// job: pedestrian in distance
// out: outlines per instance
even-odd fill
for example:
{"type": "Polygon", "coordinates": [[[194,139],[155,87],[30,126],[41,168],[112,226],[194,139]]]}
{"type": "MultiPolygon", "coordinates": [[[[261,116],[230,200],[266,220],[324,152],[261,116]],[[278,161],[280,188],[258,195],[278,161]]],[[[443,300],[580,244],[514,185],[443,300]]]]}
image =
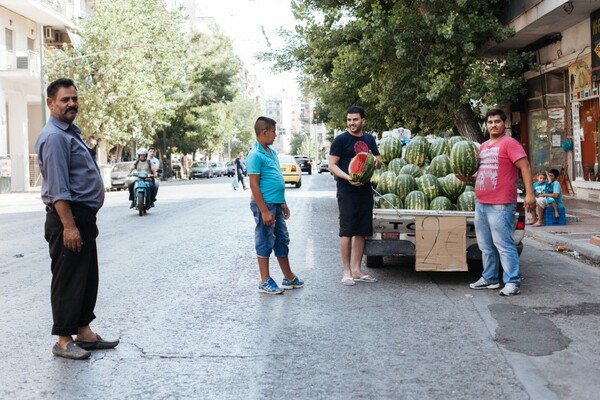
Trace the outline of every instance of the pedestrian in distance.
{"type": "Polygon", "coordinates": [[[545,192],[536,197],[537,211],[538,218],[535,224],[532,225],[536,227],[544,225],[544,218],[545,208],[549,207],[553,208],[555,218],[559,218],[559,211],[558,209],[563,207],[562,200],[562,189],[560,184],[557,180],[559,173],[558,169],[552,169],[546,173],[548,181],[545,192]]]}
{"type": "MultiPolygon", "coordinates": [[[[545,193],[547,188],[548,184],[545,171],[541,171],[536,176],[536,182],[533,183],[533,190],[536,198],[536,202],[540,195],[545,193]]],[[[536,208],[534,207],[530,214],[531,214],[531,222],[527,222],[528,226],[536,223],[538,219],[537,217],[536,208]]]]}
{"type": "Polygon", "coordinates": [[[249,153],[247,159],[247,169],[249,178],[251,194],[250,208],[253,214],[255,222],[255,244],[260,276],[259,292],[269,294],[282,294],[286,290],[304,287],[304,283],[291,269],[288,256],[289,252],[289,236],[286,224],[286,220],[290,218],[290,211],[285,200],[285,184],[278,160],[277,154],[272,145],[276,137],[276,121],[270,118],[262,116],[255,121],[256,142],[249,153]],[[274,253],[284,277],[282,281],[281,287],[271,278],[269,268],[269,260],[271,253],[274,253]]]}
{"type": "MultiPolygon", "coordinates": [[[[481,250],[484,270],[481,277],[477,282],[470,284],[470,289],[496,289],[500,287],[498,275],[499,263],[503,266],[503,279],[505,286],[500,292],[503,297],[520,294],[519,255],[512,236],[512,228],[516,210],[518,173],[521,172],[526,191],[524,204],[527,211],[531,211],[535,204],[535,199],[531,169],[525,151],[519,142],[506,134],[506,114],[501,109],[492,109],[486,113],[486,127],[491,137],[479,147],[479,164],[475,180],[475,191],[477,200],[475,212],[475,227],[478,245],[481,250]]],[[[457,174],[460,180],[468,180],[472,178],[457,174]]]]}
{"type": "Polygon", "coordinates": [[[361,267],[365,244],[365,237],[372,235],[372,216],[374,203],[371,185],[353,181],[348,174],[348,168],[351,160],[357,153],[370,151],[376,158],[376,168],[380,168],[381,162],[377,145],[374,137],[362,131],[365,121],[365,110],[361,107],[353,106],[347,109],[347,130],[335,138],[330,146],[329,171],[336,177],[337,185],[337,200],[339,212],[339,227],[340,247],[343,270],[342,284],[352,286],[359,282],[375,283],[377,279],[370,275],[363,273],[361,267]]]}
{"type": "Polygon", "coordinates": [[[105,340],[91,329],[90,324],[96,317],[94,313],[98,289],[98,262],[96,240],[98,233],[96,214],[103,204],[105,190],[101,174],[95,160],[95,152],[86,145],[82,138],[80,129],[73,124],[78,112],[77,88],[71,79],[63,78],[51,82],[47,89],[47,103],[51,116],[41,132],[35,144],[42,181],[41,197],[46,207],[45,238],[49,244],[52,277],[51,286],[51,302],[53,318],[52,334],[59,337],[52,351],[55,356],[71,359],[85,359],[90,357],[90,350],[115,348],[120,340],[105,340]]]}
{"type": "MultiPolygon", "coordinates": [[[[234,161],[234,166],[236,177],[238,181],[242,186],[244,191],[247,189],[244,180],[244,165],[243,154],[244,153],[240,152],[237,157],[234,161]]],[[[235,186],[233,190],[236,190],[235,186]]]]}

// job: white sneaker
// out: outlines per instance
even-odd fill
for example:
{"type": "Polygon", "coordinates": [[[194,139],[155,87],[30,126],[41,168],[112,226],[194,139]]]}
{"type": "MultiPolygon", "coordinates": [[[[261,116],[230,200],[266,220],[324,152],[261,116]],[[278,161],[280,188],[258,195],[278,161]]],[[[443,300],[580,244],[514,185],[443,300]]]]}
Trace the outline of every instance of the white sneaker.
{"type": "Polygon", "coordinates": [[[500,285],[499,283],[491,283],[484,278],[482,276],[478,281],[469,285],[470,288],[475,290],[486,289],[497,289],[501,286],[500,285]]]}
{"type": "Polygon", "coordinates": [[[509,296],[518,295],[520,292],[520,288],[517,284],[513,283],[507,283],[504,287],[499,293],[502,296],[509,296]]]}

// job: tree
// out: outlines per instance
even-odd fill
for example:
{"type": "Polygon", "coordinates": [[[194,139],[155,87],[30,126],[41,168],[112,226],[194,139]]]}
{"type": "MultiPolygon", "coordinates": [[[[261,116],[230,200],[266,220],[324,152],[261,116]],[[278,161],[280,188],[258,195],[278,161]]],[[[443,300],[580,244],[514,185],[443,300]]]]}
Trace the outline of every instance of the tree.
{"type": "Polygon", "coordinates": [[[238,93],[238,88],[236,79],[241,67],[239,59],[234,55],[231,40],[218,32],[207,34],[195,32],[191,35],[185,57],[187,68],[184,82],[175,97],[179,100],[178,106],[170,119],[166,132],[169,147],[173,148],[182,153],[195,153],[198,149],[208,155],[221,150],[224,143],[230,139],[233,122],[229,120],[232,114],[227,103],[232,101],[238,93]]]}
{"type": "Polygon", "coordinates": [[[81,37],[81,44],[58,51],[46,52],[46,81],[63,76],[71,77],[76,83],[80,100],[80,109],[77,123],[81,126],[85,139],[92,144],[101,143],[110,147],[123,145],[132,141],[142,145],[152,144],[155,133],[163,127],[168,115],[172,113],[176,103],[171,96],[183,75],[185,46],[182,28],[183,17],[181,12],[168,12],[162,3],[154,0],[95,0],[93,15],[82,22],[77,34],[81,37]]]}
{"type": "Polygon", "coordinates": [[[367,111],[367,124],[364,129],[378,131],[400,126],[408,127],[414,132],[434,133],[455,128],[463,135],[480,142],[483,138],[479,122],[479,104],[505,104],[516,99],[523,89],[524,80],[522,74],[530,55],[511,52],[495,59],[483,58],[483,51],[490,42],[501,42],[512,34],[498,21],[497,14],[504,3],[500,0],[389,0],[367,1],[343,0],[298,0],[292,3],[297,23],[294,32],[282,32],[287,44],[283,49],[262,55],[263,59],[274,60],[278,69],[284,70],[295,68],[302,71],[304,88],[315,95],[324,106],[330,110],[329,120],[342,129],[346,108],[350,105],[362,105],[367,111]]]}

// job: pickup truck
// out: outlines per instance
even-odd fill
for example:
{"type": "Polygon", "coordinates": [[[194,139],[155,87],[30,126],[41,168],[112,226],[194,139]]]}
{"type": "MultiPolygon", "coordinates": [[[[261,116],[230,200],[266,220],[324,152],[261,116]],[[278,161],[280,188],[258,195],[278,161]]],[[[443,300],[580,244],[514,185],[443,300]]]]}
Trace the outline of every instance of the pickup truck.
{"type": "MultiPolygon", "coordinates": [[[[477,244],[474,223],[475,212],[416,210],[400,210],[375,208],[373,212],[373,235],[366,238],[364,254],[365,254],[367,267],[377,268],[383,266],[383,256],[403,256],[416,257],[416,222],[419,217],[433,217],[443,223],[446,217],[463,217],[466,222],[466,261],[469,271],[482,271],[482,256],[477,244]]],[[[525,213],[522,200],[518,200],[513,226],[513,236],[520,256],[523,248],[522,240],[524,236],[525,220],[525,213]]],[[[443,268],[438,271],[457,271],[465,269],[443,268]]]]}

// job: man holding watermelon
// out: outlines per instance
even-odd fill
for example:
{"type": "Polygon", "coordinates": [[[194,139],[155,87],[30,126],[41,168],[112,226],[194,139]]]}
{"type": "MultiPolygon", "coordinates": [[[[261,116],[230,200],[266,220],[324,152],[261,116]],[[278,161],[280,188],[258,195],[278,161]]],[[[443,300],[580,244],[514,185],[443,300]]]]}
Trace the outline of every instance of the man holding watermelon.
{"type": "Polygon", "coordinates": [[[349,286],[354,285],[358,282],[374,283],[378,280],[371,275],[363,274],[361,267],[365,244],[365,237],[372,235],[373,196],[371,185],[369,181],[374,169],[382,166],[377,145],[373,136],[362,131],[365,120],[365,113],[363,107],[353,106],[347,109],[347,130],[335,138],[331,144],[329,160],[329,170],[335,176],[337,183],[337,199],[339,211],[339,225],[340,246],[343,268],[342,284],[349,286]],[[358,153],[366,153],[367,157],[364,162],[356,163],[355,170],[349,171],[350,163],[358,153]]]}
{"type": "MultiPolygon", "coordinates": [[[[512,236],[512,227],[516,210],[518,174],[520,170],[526,190],[525,204],[526,210],[532,210],[535,205],[532,175],[529,162],[522,146],[518,141],[506,135],[506,115],[501,109],[492,109],[486,113],[486,126],[491,138],[480,145],[479,153],[479,164],[475,180],[475,192],[477,199],[475,211],[475,227],[478,245],[482,253],[484,271],[481,278],[476,282],[469,285],[471,289],[496,289],[500,287],[498,276],[499,262],[502,262],[504,287],[500,292],[503,297],[520,294],[519,255],[512,236]]],[[[468,180],[473,178],[458,174],[460,180],[468,180]]]]}

